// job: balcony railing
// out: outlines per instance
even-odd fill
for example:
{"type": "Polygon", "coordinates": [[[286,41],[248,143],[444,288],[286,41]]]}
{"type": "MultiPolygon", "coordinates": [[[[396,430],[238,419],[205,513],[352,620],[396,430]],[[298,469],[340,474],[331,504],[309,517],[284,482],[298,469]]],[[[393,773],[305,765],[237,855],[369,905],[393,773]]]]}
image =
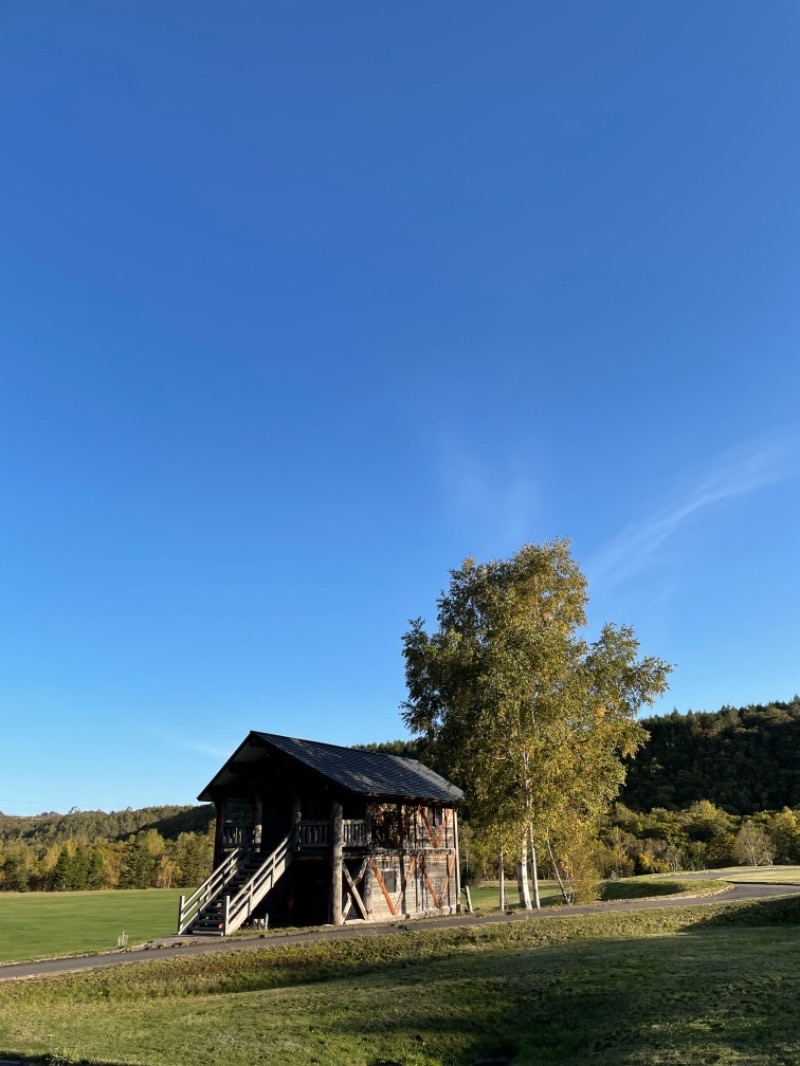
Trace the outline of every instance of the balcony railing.
{"type": "Polygon", "coordinates": [[[296,826],[296,844],[301,847],[324,847],[330,844],[330,822],[321,820],[301,820],[296,826]]]}
{"type": "MultiPolygon", "coordinates": [[[[299,847],[328,847],[331,843],[331,823],[326,820],[301,820],[297,826],[296,842],[299,847]]],[[[343,846],[348,847],[362,847],[367,845],[370,839],[368,823],[364,820],[352,819],[344,819],[343,824],[343,846]]]]}
{"type": "Polygon", "coordinates": [[[370,842],[369,825],[365,820],[343,820],[343,842],[345,847],[360,847],[365,846],[370,842]]]}
{"type": "MultiPolygon", "coordinates": [[[[329,820],[302,820],[297,823],[295,842],[298,848],[328,848],[331,843],[331,824],[329,820]]],[[[343,847],[366,847],[370,842],[369,822],[361,819],[344,819],[343,824],[343,847]]],[[[223,846],[226,851],[241,847],[250,847],[253,839],[253,826],[228,823],[223,826],[223,846]]]]}
{"type": "Polygon", "coordinates": [[[227,823],[223,827],[223,847],[227,850],[244,846],[249,846],[252,840],[253,831],[252,826],[239,824],[227,823]]]}

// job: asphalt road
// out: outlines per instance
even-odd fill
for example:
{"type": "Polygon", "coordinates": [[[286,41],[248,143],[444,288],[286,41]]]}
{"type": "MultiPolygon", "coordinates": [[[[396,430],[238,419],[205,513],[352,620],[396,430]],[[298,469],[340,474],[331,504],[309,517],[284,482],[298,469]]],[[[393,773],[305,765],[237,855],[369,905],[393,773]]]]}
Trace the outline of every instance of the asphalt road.
{"type": "Polygon", "coordinates": [[[648,899],[543,909],[539,911],[482,916],[461,915],[438,919],[370,925],[348,925],[304,932],[276,933],[266,936],[240,937],[224,940],[202,940],[169,938],[148,947],[97,955],[62,958],[0,965],[0,981],[28,979],[208,953],[250,950],[271,950],[288,946],[332,939],[348,939],[367,936],[378,936],[396,932],[491,924],[497,922],[544,920],[550,917],[566,917],[591,913],[702,905],[723,902],[772,898],[800,893],[800,885],[765,883],[734,884],[728,891],[712,896],[653,897],[648,899]]]}

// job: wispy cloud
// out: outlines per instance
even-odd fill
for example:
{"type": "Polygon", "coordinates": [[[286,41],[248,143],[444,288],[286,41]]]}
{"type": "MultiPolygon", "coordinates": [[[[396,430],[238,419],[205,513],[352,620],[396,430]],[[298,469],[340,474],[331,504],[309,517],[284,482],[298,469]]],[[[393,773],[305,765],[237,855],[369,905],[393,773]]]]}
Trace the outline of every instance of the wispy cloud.
{"type": "Polygon", "coordinates": [[[203,755],[210,758],[226,760],[242,738],[233,741],[227,745],[216,745],[207,743],[190,736],[182,736],[161,731],[152,731],[162,742],[167,743],[178,749],[203,755]]]}
{"type": "Polygon", "coordinates": [[[790,479],[800,474],[800,439],[794,438],[741,447],[724,455],[683,498],[657,511],[640,522],[630,526],[596,554],[586,567],[593,581],[612,584],[634,576],[656,561],[661,546],[690,520],[695,520],[700,513],[713,507],[790,479]]]}
{"type": "Polygon", "coordinates": [[[539,494],[532,473],[520,458],[514,457],[495,462],[477,456],[453,438],[443,440],[440,452],[440,472],[446,509],[457,521],[469,525],[475,536],[484,541],[489,540],[499,552],[533,538],[535,517],[539,507],[539,494]]]}

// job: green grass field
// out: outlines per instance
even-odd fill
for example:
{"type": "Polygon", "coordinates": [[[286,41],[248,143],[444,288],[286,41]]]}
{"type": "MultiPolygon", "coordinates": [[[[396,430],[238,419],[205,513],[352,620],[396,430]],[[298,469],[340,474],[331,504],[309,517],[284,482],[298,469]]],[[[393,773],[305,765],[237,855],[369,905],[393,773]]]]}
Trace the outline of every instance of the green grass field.
{"type": "MultiPolygon", "coordinates": [[[[474,912],[480,914],[486,914],[499,909],[499,889],[497,881],[486,881],[470,887],[470,892],[474,912]]],[[[543,906],[553,906],[562,903],[562,897],[556,882],[542,881],[540,885],[540,898],[543,906]]],[[[516,882],[509,880],[506,884],[506,893],[509,909],[514,910],[518,909],[518,902],[516,882]]]]}
{"type": "MultiPolygon", "coordinates": [[[[703,895],[724,890],[724,882],[713,877],[713,872],[711,877],[703,877],[699,874],[691,875],[691,879],[676,879],[668,875],[651,875],[608,881],[602,885],[600,901],[628,900],[656,896],[695,894],[703,895]]],[[[470,889],[474,913],[486,914],[499,910],[499,890],[497,881],[484,882],[470,889]]],[[[563,905],[563,898],[557,883],[553,881],[541,881],[540,886],[540,897],[543,908],[563,905]]],[[[508,910],[519,910],[518,896],[515,882],[509,882],[506,887],[508,910]]]]}
{"type": "Polygon", "coordinates": [[[53,1064],[80,1062],[142,1066],[247,1066],[266,1061],[277,1066],[467,1066],[489,1058],[524,1066],[794,1066],[800,1059],[800,1014],[796,1008],[800,968],[800,900],[749,904],[717,903],[701,907],[590,915],[426,931],[423,924],[382,938],[361,938],[259,952],[254,950],[154,962],[46,980],[0,984],[0,1056],[41,1056],[53,1064]]]}
{"type": "MultiPolygon", "coordinates": [[[[31,893],[0,893],[0,962],[103,951],[114,948],[121,933],[127,933],[131,945],[174,933],[180,892],[176,890],[131,890],[107,892],[31,893]]],[[[608,883],[605,899],[625,899],[661,894],[707,890],[711,882],[668,881],[653,877],[627,879],[608,883]]],[[[498,891],[496,883],[489,882],[471,889],[475,913],[490,913],[498,909],[498,891]]],[[[555,882],[542,882],[541,894],[544,907],[561,905],[561,895],[555,882]]],[[[515,886],[508,885],[509,909],[518,909],[515,886]]]]}
{"type": "Polygon", "coordinates": [[[710,876],[719,877],[737,883],[757,883],[800,884],[800,866],[769,866],[755,867],[749,866],[747,867],[733,867],[709,872],[710,876]]]}
{"type": "Polygon", "coordinates": [[[5,962],[36,958],[96,952],[114,948],[121,933],[128,933],[130,945],[175,933],[180,890],[129,890],[127,891],[47,893],[0,893],[0,961],[5,962]]]}

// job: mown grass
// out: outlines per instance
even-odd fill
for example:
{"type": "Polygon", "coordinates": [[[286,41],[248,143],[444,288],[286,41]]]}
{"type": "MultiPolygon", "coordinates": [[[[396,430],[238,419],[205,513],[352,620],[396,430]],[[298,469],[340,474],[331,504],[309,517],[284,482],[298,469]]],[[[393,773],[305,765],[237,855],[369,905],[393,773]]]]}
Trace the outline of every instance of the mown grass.
{"type": "Polygon", "coordinates": [[[32,893],[0,893],[0,961],[7,962],[26,959],[97,952],[115,947],[120,933],[128,933],[130,945],[175,932],[180,890],[151,890],[102,892],[32,893]]]}
{"type": "Polygon", "coordinates": [[[711,875],[736,883],[757,883],[800,884],[800,866],[784,866],[758,867],[749,866],[745,867],[735,867],[711,871],[711,875]]]}
{"type": "MultiPolygon", "coordinates": [[[[499,887],[497,881],[484,881],[477,885],[471,886],[470,892],[473,908],[476,913],[485,914],[499,910],[499,887]]],[[[556,881],[540,881],[540,897],[543,906],[555,906],[564,901],[556,881]]],[[[517,910],[519,905],[517,896],[516,882],[510,880],[506,885],[506,893],[509,910],[517,910]]]]}
{"type": "Polygon", "coordinates": [[[613,912],[427,931],[418,926],[383,937],[325,941],[319,944],[154,961],[109,971],[0,986],[0,1055],[51,1056],[50,1062],[82,1061],[150,1066],[250,1066],[257,1061],[300,1066],[377,1066],[378,1062],[412,1066],[464,1066],[489,1057],[515,1063],[609,1066],[711,1066],[793,1066],[800,1058],[800,1017],[795,1007],[800,968],[800,902],[800,898],[751,904],[730,903],[626,913],[613,912]]]}
{"type": "Polygon", "coordinates": [[[602,884],[600,901],[630,900],[664,896],[685,895],[706,895],[724,891],[727,885],[724,880],[706,878],[678,879],[670,879],[663,877],[641,876],[607,881],[602,884]]]}
{"type": "MultiPolygon", "coordinates": [[[[132,890],[108,892],[26,893],[0,893],[0,962],[103,951],[115,947],[120,933],[127,933],[131,945],[174,933],[179,890],[132,890]]],[[[627,899],[655,895],[708,890],[682,880],[674,882],[651,877],[626,879],[608,883],[602,899],[627,899]]],[[[489,882],[472,888],[473,905],[477,913],[486,914],[499,910],[497,884],[489,882]]],[[[557,906],[563,902],[556,882],[545,881],[540,885],[543,906],[557,906]]],[[[518,909],[515,887],[510,883],[508,892],[510,909],[518,909]]]]}
{"type": "MultiPolygon", "coordinates": [[[[724,881],[698,877],[690,879],[668,879],[663,875],[648,875],[607,881],[601,885],[600,901],[629,900],[661,896],[691,894],[702,895],[724,890],[724,881]]],[[[499,883],[490,881],[471,888],[471,896],[474,912],[480,914],[488,914],[499,910],[499,883]]],[[[539,884],[542,907],[555,907],[563,905],[563,896],[556,881],[543,881],[539,884]]],[[[515,882],[507,886],[508,908],[511,911],[520,910],[515,882]]]]}

